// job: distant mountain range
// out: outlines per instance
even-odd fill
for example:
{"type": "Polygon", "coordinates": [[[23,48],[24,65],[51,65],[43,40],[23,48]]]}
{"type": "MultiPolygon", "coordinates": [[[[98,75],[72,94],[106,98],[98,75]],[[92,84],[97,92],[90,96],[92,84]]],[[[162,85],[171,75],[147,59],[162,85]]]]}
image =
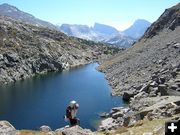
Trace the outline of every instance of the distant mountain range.
{"type": "Polygon", "coordinates": [[[129,47],[143,35],[146,30],[150,25],[149,21],[143,20],[137,20],[131,27],[126,30],[122,32],[119,31],[115,28],[111,26],[105,25],[106,24],[95,23],[93,27],[90,27],[86,25],[80,25],[74,24],[76,25],[66,24],[58,25],[54,25],[50,23],[39,19],[28,13],[22,11],[15,7],[8,4],[4,4],[0,5],[0,15],[5,16],[7,16],[19,21],[32,25],[44,27],[47,27],[51,29],[55,29],[61,31],[69,36],[72,36],[85,39],[94,41],[98,42],[102,42],[120,47],[125,47],[125,48],[129,47]]]}
{"type": "Polygon", "coordinates": [[[72,36],[89,40],[92,40],[98,42],[102,42],[114,45],[121,47],[130,47],[133,42],[137,40],[123,34],[113,27],[106,25],[98,23],[95,23],[93,27],[90,27],[86,25],[77,25],[63,24],[60,26],[59,27],[57,26],[59,29],[61,31],[70,36],[72,36]]]}
{"type": "Polygon", "coordinates": [[[72,36],[94,41],[98,42],[102,42],[115,45],[121,47],[131,47],[131,45],[141,37],[149,26],[150,26],[151,23],[145,20],[141,19],[137,20],[136,20],[133,25],[124,31],[121,32],[119,31],[115,28],[114,27],[98,23],[95,23],[93,27],[90,27],[86,25],[80,25],[74,24],[76,25],[66,24],[58,25],[56,26],[60,29],[59,30],[70,36],[72,36]]]}

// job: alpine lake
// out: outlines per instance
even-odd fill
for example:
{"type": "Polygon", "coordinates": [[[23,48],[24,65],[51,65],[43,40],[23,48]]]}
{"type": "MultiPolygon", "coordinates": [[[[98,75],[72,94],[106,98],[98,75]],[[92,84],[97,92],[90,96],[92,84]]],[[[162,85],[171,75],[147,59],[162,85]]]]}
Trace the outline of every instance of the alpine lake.
{"type": "Polygon", "coordinates": [[[100,122],[100,118],[98,114],[105,112],[109,112],[113,107],[126,105],[123,102],[121,97],[117,97],[111,96],[111,87],[109,86],[104,74],[96,70],[98,63],[93,63],[75,68],[68,71],[49,73],[43,75],[39,75],[25,80],[17,81],[16,83],[0,86],[0,120],[6,120],[10,122],[16,129],[30,129],[37,130],[40,126],[44,125],[48,125],[54,130],[61,127],[65,126],[69,124],[69,122],[65,121],[63,117],[65,114],[66,108],[71,100],[76,100],[79,105],[77,116],[80,120],[80,126],[84,128],[88,128],[92,130],[95,130],[100,122]]]}

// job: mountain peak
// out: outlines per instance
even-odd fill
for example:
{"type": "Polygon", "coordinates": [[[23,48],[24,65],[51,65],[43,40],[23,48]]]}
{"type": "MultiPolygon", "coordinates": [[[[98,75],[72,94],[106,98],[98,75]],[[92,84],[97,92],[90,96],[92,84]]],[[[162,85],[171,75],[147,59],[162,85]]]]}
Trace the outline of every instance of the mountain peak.
{"type": "Polygon", "coordinates": [[[150,22],[144,19],[137,19],[133,24],[133,25],[129,27],[129,28],[122,32],[129,36],[136,39],[139,39],[144,33],[151,24],[150,22]]]}
{"type": "Polygon", "coordinates": [[[75,36],[81,38],[82,36],[83,33],[84,35],[92,31],[91,30],[89,27],[90,26],[85,25],[73,24],[63,24],[59,27],[62,32],[70,36],[75,36]]]}
{"type": "Polygon", "coordinates": [[[148,21],[144,19],[137,19],[134,23],[133,25],[141,25],[141,24],[145,25],[145,24],[149,26],[151,23],[148,21]]]}
{"type": "Polygon", "coordinates": [[[119,31],[115,28],[111,26],[103,24],[97,23],[97,21],[94,25],[93,29],[94,31],[108,35],[113,35],[111,34],[119,33],[119,31]]]}
{"type": "Polygon", "coordinates": [[[4,3],[0,5],[1,6],[7,7],[12,6],[7,3],[4,3]]]}
{"type": "Polygon", "coordinates": [[[18,11],[20,10],[16,7],[11,5],[10,5],[6,3],[4,3],[0,5],[0,8],[5,10],[18,11]]]}

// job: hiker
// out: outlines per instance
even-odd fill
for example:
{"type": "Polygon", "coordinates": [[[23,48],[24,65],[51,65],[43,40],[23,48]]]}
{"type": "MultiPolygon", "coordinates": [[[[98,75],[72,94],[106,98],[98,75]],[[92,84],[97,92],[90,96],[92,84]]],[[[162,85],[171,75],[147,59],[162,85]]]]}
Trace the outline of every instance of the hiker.
{"type": "Polygon", "coordinates": [[[75,101],[71,101],[69,105],[66,110],[66,114],[65,118],[69,119],[70,123],[70,126],[79,125],[80,121],[79,120],[76,116],[77,110],[79,108],[79,104],[75,101]]]}

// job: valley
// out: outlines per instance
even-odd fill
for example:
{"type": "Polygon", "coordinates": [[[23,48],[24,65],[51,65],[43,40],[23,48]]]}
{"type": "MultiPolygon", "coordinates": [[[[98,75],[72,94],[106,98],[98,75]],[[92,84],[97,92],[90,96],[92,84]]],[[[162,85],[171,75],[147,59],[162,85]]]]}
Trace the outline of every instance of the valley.
{"type": "MultiPolygon", "coordinates": [[[[45,75],[45,79],[53,80],[36,86],[42,91],[42,95],[47,93],[43,89],[48,91],[47,97],[52,98],[50,95],[56,96],[57,93],[61,96],[60,90],[63,85],[67,85],[65,91],[70,93],[73,88],[76,90],[72,97],[66,94],[60,99],[66,98],[67,102],[74,97],[78,99],[86,110],[82,111],[80,116],[84,119],[83,124],[70,127],[63,124],[59,127],[56,120],[56,126],[54,127],[45,123],[37,126],[36,130],[28,129],[18,129],[13,122],[2,120],[0,122],[0,134],[6,135],[26,135],[30,134],[57,135],[55,134],[64,135],[127,135],[131,134],[136,135],[164,135],[166,131],[166,127],[165,122],[172,120],[180,121],[180,3],[177,4],[166,9],[159,17],[156,21],[151,24],[145,21],[145,28],[141,23],[145,20],[140,20],[134,23],[134,25],[124,31],[125,35],[112,27],[102,24],[97,23],[91,28],[86,25],[79,25],[63,24],[57,27],[65,32],[63,33],[56,29],[48,28],[50,26],[39,26],[32,24],[28,21],[17,20],[17,16],[13,17],[1,15],[0,20],[0,83],[1,85],[0,90],[5,87],[13,86],[10,90],[18,84],[31,78],[45,75]],[[94,129],[86,123],[93,117],[102,117],[99,123],[92,123],[98,125],[96,131],[91,131],[94,129]],[[53,87],[56,93],[46,88],[50,82],[55,86],[57,85],[57,89],[53,87]],[[127,43],[127,38],[134,36],[136,42],[131,44],[127,43]],[[56,74],[57,77],[47,77],[52,74],[56,74]],[[100,66],[94,65],[94,62],[98,62],[100,66]],[[113,40],[109,40],[109,36],[113,37],[113,40]],[[97,113],[95,114],[89,110],[93,110],[97,113]],[[117,104],[112,105],[114,100],[117,104]],[[113,43],[118,43],[118,47],[113,43]],[[67,78],[63,78],[64,73],[67,78]],[[65,80],[69,77],[69,81],[65,80]],[[89,115],[85,116],[89,111],[89,115]],[[138,26],[142,29],[137,29],[138,26]],[[119,36],[121,40],[119,43],[119,36]],[[87,110],[92,107],[93,109],[87,110]]],[[[47,107],[51,100],[44,100],[48,98],[41,98],[35,96],[37,99],[46,101],[47,105],[42,102],[39,104],[47,107]]],[[[51,118],[49,119],[53,124],[55,123],[51,118]]],[[[13,90],[12,97],[16,94],[13,90]]],[[[12,8],[17,10],[13,12],[19,11],[14,7],[12,8]]],[[[40,77],[40,82],[44,80],[40,77]]],[[[50,107],[57,104],[53,103],[50,107]]],[[[36,20],[36,18],[30,17],[36,20]]]]}

